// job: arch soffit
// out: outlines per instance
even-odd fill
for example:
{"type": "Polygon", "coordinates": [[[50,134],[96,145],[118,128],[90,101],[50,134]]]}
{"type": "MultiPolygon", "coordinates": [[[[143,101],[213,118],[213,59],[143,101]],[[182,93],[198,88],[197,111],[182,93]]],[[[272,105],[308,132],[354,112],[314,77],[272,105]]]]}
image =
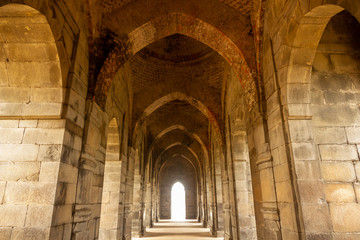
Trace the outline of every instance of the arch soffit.
{"type": "Polygon", "coordinates": [[[177,130],[179,130],[183,132],[188,136],[195,140],[201,147],[204,153],[204,155],[207,154],[207,149],[204,144],[200,137],[195,133],[190,132],[187,128],[181,125],[176,125],[178,124],[170,126],[166,129],[165,129],[156,136],[153,142],[150,146],[148,153],[149,156],[152,152],[157,143],[166,135],[177,130]]]}
{"type": "Polygon", "coordinates": [[[244,90],[249,110],[253,108],[256,103],[257,99],[256,85],[248,65],[241,51],[233,41],[217,28],[195,17],[182,13],[177,12],[158,17],[152,20],[135,29],[127,35],[127,41],[118,45],[109,55],[102,68],[98,77],[95,89],[95,102],[104,110],[106,102],[106,96],[109,90],[113,78],[119,69],[129,58],[148,45],[162,38],[175,34],[181,34],[195,39],[207,45],[223,56],[226,60],[234,69],[240,80],[244,90]]]}
{"type": "MultiPolygon", "coordinates": [[[[190,159],[183,155],[179,155],[178,157],[179,157],[190,164],[191,165],[195,175],[195,179],[199,180],[198,178],[199,176],[198,171],[196,167],[192,161],[190,159]]],[[[168,161],[164,161],[164,163],[163,161],[157,171],[158,178],[160,179],[163,171],[164,171],[165,168],[168,163],[168,161]]],[[[176,179],[175,182],[177,181],[176,179]]],[[[201,172],[200,173],[201,175],[201,172]]]]}
{"type": "Polygon", "coordinates": [[[133,139],[137,139],[135,137],[145,122],[148,116],[149,116],[153,113],[158,109],[166,104],[176,100],[182,101],[186,102],[197,109],[209,120],[210,124],[214,125],[217,132],[220,133],[220,129],[217,121],[213,114],[211,112],[204,104],[197,100],[180,92],[174,92],[169,94],[158,99],[147,107],[144,111],[142,115],[136,123],[135,126],[133,134],[133,139]]]}
{"type": "MultiPolygon", "coordinates": [[[[290,85],[295,86],[298,84],[310,83],[311,77],[312,66],[315,56],[317,48],[326,27],[332,17],[341,11],[346,10],[349,12],[360,22],[360,5],[356,4],[354,0],[346,0],[337,5],[328,3],[328,0],[325,3],[310,7],[306,13],[302,15],[301,19],[293,38],[289,32],[287,34],[288,39],[293,39],[290,43],[291,48],[289,60],[289,64],[286,79],[288,91],[287,92],[287,103],[307,104],[307,102],[293,102],[292,97],[292,89],[289,89],[290,85]]],[[[292,13],[301,12],[299,9],[295,9],[292,13]]],[[[297,8],[302,8],[298,4],[297,8]]],[[[288,112],[292,112],[290,108],[288,112]]]]}
{"type": "MultiPolygon", "coordinates": [[[[162,157],[165,153],[170,151],[174,149],[175,147],[179,147],[179,146],[185,149],[190,156],[191,157],[195,158],[192,161],[188,156],[187,159],[191,161],[195,169],[199,169],[200,171],[201,167],[200,161],[199,159],[195,152],[188,146],[186,146],[179,142],[177,142],[170,145],[162,151],[159,155],[155,160],[153,166],[156,166],[160,163],[160,165],[164,165],[160,161],[162,157]]],[[[157,169],[157,167],[153,167],[155,168],[153,170],[157,169]]],[[[165,160],[164,162],[166,162],[165,160]]]]}

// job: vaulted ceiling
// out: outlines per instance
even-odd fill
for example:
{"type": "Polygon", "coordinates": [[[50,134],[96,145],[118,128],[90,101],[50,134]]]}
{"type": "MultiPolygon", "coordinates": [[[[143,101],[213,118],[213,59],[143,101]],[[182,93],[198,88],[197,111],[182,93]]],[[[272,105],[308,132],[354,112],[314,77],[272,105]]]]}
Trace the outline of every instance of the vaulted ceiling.
{"type": "MultiPolygon", "coordinates": [[[[114,74],[124,62],[129,62],[131,71],[132,104],[131,131],[136,133],[140,128],[145,130],[146,147],[148,155],[155,161],[159,159],[160,163],[165,159],[182,158],[195,162],[208,152],[210,145],[209,126],[213,125],[221,132],[224,122],[223,95],[231,67],[235,69],[244,85],[248,99],[255,98],[254,83],[249,83],[261,74],[259,70],[259,61],[256,57],[261,45],[256,35],[261,27],[261,0],[101,0],[89,0],[89,18],[91,25],[89,32],[93,40],[90,44],[93,86],[97,86],[93,94],[105,94],[114,74]],[[181,21],[177,19],[167,21],[172,13],[184,15],[181,21]]],[[[104,97],[98,97],[100,103],[104,97]]]]}

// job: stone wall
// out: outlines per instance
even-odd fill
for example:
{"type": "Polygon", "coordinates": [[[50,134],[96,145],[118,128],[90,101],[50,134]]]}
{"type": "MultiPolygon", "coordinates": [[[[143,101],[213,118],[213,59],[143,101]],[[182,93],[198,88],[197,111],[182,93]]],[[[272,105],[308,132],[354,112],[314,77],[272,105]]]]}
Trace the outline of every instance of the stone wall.
{"type": "Polygon", "coordinates": [[[163,165],[159,176],[159,180],[160,214],[160,219],[171,219],[171,190],[173,185],[177,182],[179,182],[184,185],[185,191],[185,195],[186,213],[185,215],[186,219],[197,219],[197,188],[196,173],[194,168],[191,163],[187,160],[183,159],[173,159],[168,161],[163,165]]]}
{"type": "Polygon", "coordinates": [[[244,238],[249,239],[256,239],[256,229],[254,205],[252,182],[252,175],[250,165],[250,160],[248,143],[247,126],[248,117],[247,114],[248,109],[244,103],[244,96],[240,94],[241,90],[241,85],[234,71],[229,69],[226,85],[227,88],[225,97],[226,129],[226,147],[227,153],[225,166],[223,168],[223,174],[227,176],[225,180],[229,182],[229,202],[227,203],[231,209],[231,222],[232,234],[235,239],[240,239],[244,238]]]}
{"type": "MultiPolygon", "coordinates": [[[[313,127],[320,118],[329,117],[327,121],[322,121],[323,127],[330,127],[329,120],[342,116],[341,109],[351,110],[351,106],[335,106],[343,103],[337,104],[322,102],[321,107],[317,104],[311,105],[311,101],[316,100],[318,92],[329,101],[331,93],[322,88],[331,87],[333,80],[323,79],[324,74],[318,74],[313,72],[314,78],[310,77],[313,69],[326,66],[327,59],[344,61],[350,59],[341,55],[323,59],[323,53],[315,57],[320,40],[328,23],[333,16],[345,9],[359,19],[358,12],[359,6],[357,1],[348,0],[335,3],[331,1],[269,1],[264,21],[264,75],[265,93],[267,101],[268,122],[273,161],[281,164],[274,167],[277,196],[280,216],[281,234],[284,239],[298,238],[309,239],[341,239],[347,237],[351,238],[356,237],[349,234],[343,235],[334,233],[333,224],[338,225],[343,220],[331,218],[332,211],[328,204],[326,190],[327,186],[324,182],[324,167],[341,172],[346,169],[347,160],[341,163],[331,158],[340,154],[341,158],[349,154],[345,149],[354,147],[347,144],[323,144],[329,146],[318,146],[317,141],[319,131],[313,127]],[[326,82],[315,80],[322,86],[313,88],[311,82],[319,76],[326,82]],[[320,161],[322,154],[327,156],[328,162],[320,161]],[[331,164],[338,164],[337,168],[332,168],[331,164]],[[281,185],[276,182],[282,181],[281,185]]],[[[348,203],[340,203],[344,209],[355,206],[348,203]]],[[[325,76],[329,74],[336,69],[327,69],[325,76]]],[[[322,130],[332,131],[337,131],[335,127],[322,130]]],[[[345,76],[345,82],[339,83],[338,87],[348,82],[345,76]]],[[[347,232],[346,228],[340,230],[338,227],[337,231],[347,232]]],[[[356,118],[356,114],[346,121],[356,118]]],[[[332,28],[330,35],[335,34],[332,28]]],[[[333,55],[331,51],[326,54],[333,55]]]]}
{"type": "Polygon", "coordinates": [[[358,107],[360,100],[360,46],[359,42],[360,32],[360,23],[351,15],[345,11],[333,16],[324,31],[316,52],[311,79],[311,109],[313,117],[312,122],[316,147],[315,152],[320,161],[320,167],[324,185],[319,184],[319,191],[326,193],[320,198],[328,203],[330,214],[327,224],[323,224],[322,229],[327,227],[328,231],[333,231],[336,239],[346,234],[348,238],[355,239],[359,237],[358,233],[360,226],[352,216],[360,215],[360,209],[358,191],[359,182],[357,169],[359,164],[359,137],[360,115],[358,107]]]}
{"type": "Polygon", "coordinates": [[[72,210],[75,199],[77,176],[77,168],[81,146],[87,83],[86,66],[87,39],[72,19],[65,19],[63,15],[69,13],[69,7],[61,3],[29,1],[29,6],[14,4],[5,5],[0,8],[1,22],[1,57],[2,61],[0,113],[1,117],[1,169],[2,173],[1,186],[1,212],[6,214],[1,218],[7,221],[0,225],[0,235],[10,239],[23,239],[29,236],[39,239],[46,239],[71,238],[72,210]],[[48,4],[53,4],[51,10],[48,4]],[[8,218],[14,218],[10,222],[8,218]]]}

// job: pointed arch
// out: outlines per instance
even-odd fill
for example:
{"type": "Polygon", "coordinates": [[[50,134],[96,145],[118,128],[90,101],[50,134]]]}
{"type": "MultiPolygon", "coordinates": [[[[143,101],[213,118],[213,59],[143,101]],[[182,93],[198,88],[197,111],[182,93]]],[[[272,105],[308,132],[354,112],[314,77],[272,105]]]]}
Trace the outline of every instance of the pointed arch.
{"type": "Polygon", "coordinates": [[[197,18],[183,13],[176,12],[161,16],[135,29],[127,35],[127,40],[119,45],[110,53],[103,66],[98,77],[95,89],[95,102],[104,109],[106,102],[106,96],[109,90],[113,78],[118,70],[129,58],[148,45],[162,38],[178,33],[195,39],[207,45],[223,56],[234,69],[240,80],[245,93],[249,109],[252,109],[257,100],[256,84],[249,67],[241,51],[231,39],[218,29],[211,25],[197,18]]]}

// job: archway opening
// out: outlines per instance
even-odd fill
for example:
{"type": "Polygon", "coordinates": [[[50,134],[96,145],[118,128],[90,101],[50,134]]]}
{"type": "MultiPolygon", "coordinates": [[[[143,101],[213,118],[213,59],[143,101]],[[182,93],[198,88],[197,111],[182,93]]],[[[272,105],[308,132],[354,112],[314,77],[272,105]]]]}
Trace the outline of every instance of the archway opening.
{"type": "Polygon", "coordinates": [[[186,211],[185,202],[185,189],[183,185],[179,182],[178,182],[174,184],[171,191],[171,220],[177,221],[181,221],[185,220],[186,211]]]}
{"type": "Polygon", "coordinates": [[[116,239],[120,232],[122,226],[119,223],[119,217],[121,210],[120,202],[121,200],[121,195],[120,191],[121,187],[121,175],[122,163],[120,160],[120,147],[121,145],[119,133],[119,126],[116,118],[113,118],[110,122],[108,127],[106,149],[104,172],[103,188],[102,192],[101,211],[100,218],[99,235],[99,239],[116,239]]]}

